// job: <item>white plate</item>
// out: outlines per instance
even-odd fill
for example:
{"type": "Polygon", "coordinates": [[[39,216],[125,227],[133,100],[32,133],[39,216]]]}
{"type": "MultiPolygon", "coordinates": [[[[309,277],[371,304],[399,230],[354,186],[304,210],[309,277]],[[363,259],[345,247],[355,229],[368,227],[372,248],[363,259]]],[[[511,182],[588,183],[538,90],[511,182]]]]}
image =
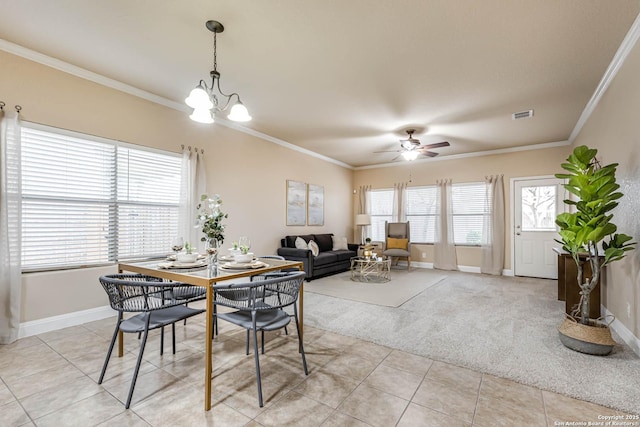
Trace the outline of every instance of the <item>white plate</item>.
{"type": "Polygon", "coordinates": [[[180,263],[176,261],[171,261],[157,264],[159,268],[172,269],[184,269],[202,267],[207,265],[207,260],[199,260],[192,263],[180,263]]]}
{"type": "MultiPolygon", "coordinates": [[[[178,257],[174,254],[170,254],[172,255],[168,255],[166,259],[168,260],[166,261],[171,261],[175,262],[177,258],[178,257]]],[[[198,256],[198,260],[201,260],[206,258],[206,255],[202,254],[199,254],[198,256]]]]}
{"type": "Polygon", "coordinates": [[[221,265],[218,267],[224,270],[240,270],[265,268],[269,265],[261,261],[251,261],[253,262],[245,263],[229,262],[221,265]]]}

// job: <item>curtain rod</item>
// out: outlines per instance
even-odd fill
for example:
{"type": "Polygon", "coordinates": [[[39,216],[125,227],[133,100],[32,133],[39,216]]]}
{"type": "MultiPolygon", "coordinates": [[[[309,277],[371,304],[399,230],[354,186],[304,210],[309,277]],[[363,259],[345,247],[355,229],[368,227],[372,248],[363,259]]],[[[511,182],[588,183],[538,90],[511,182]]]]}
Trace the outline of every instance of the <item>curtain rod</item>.
{"type": "MultiPolygon", "coordinates": [[[[194,152],[196,153],[198,152],[198,148],[196,147],[194,147],[194,152]]],[[[187,146],[187,148],[190,152],[192,149],[192,147],[191,146],[187,146]]],[[[181,147],[182,150],[184,150],[186,145],[182,144],[181,147]]],[[[201,154],[204,154],[204,149],[200,149],[201,154]]]]}
{"type": "MultiPolygon", "coordinates": [[[[21,113],[20,112],[22,109],[23,108],[19,105],[15,105],[14,107],[17,113],[21,113]]],[[[0,101],[0,111],[3,111],[5,106],[6,106],[6,103],[2,101],[0,101]]]]}

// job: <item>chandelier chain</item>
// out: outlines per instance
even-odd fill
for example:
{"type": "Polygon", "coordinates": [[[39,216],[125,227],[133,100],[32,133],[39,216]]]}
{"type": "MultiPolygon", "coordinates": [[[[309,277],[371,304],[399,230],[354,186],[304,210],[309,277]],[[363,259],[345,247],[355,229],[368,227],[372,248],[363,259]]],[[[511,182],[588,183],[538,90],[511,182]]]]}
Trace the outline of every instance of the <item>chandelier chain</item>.
{"type": "Polygon", "coordinates": [[[218,33],[214,32],[214,59],[213,70],[216,71],[217,71],[217,34],[218,33]]]}

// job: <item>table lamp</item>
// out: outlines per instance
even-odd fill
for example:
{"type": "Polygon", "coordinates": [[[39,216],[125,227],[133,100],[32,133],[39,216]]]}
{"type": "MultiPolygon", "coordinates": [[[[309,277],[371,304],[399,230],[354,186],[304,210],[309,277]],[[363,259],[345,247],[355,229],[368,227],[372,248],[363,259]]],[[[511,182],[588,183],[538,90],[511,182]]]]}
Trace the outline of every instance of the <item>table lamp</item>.
{"type": "Polygon", "coordinates": [[[355,224],[356,222],[356,226],[361,226],[361,244],[363,245],[365,244],[364,227],[370,225],[371,225],[371,216],[368,214],[357,214],[355,224]]]}

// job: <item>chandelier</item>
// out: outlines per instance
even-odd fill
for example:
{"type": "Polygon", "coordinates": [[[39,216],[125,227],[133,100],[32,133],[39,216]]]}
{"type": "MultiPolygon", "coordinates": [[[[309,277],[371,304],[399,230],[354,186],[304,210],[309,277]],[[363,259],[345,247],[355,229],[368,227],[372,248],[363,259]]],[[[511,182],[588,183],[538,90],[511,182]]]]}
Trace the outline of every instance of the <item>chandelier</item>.
{"type": "Polygon", "coordinates": [[[240,96],[236,93],[226,94],[220,89],[220,74],[217,70],[217,34],[225,31],[223,26],[219,21],[210,20],[206,22],[206,28],[214,33],[214,55],[213,70],[210,72],[211,82],[210,86],[201,79],[199,83],[190,93],[185,102],[188,106],[194,109],[190,117],[194,121],[202,123],[213,123],[215,112],[219,112],[226,111],[235,96],[237,102],[233,104],[227,118],[233,121],[244,122],[252,120],[247,109],[240,100],[240,96]]]}

